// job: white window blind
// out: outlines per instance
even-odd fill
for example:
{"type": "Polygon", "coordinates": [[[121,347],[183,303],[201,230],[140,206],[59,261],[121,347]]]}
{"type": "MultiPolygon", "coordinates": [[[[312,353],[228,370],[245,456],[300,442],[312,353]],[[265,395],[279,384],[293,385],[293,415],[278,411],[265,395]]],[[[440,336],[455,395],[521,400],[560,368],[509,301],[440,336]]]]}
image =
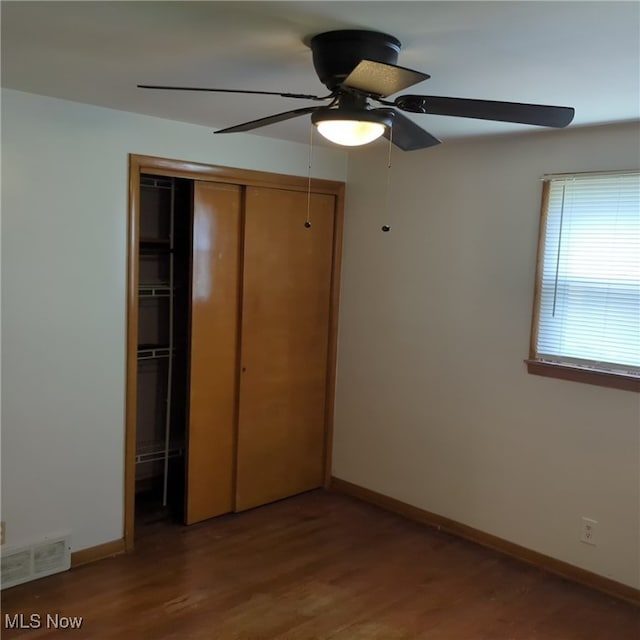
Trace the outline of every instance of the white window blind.
{"type": "Polygon", "coordinates": [[[552,176],[548,178],[548,194],[543,239],[542,263],[539,267],[539,295],[537,312],[536,359],[636,376],[640,374],[640,172],[614,174],[587,174],[572,176],[552,176]]]}

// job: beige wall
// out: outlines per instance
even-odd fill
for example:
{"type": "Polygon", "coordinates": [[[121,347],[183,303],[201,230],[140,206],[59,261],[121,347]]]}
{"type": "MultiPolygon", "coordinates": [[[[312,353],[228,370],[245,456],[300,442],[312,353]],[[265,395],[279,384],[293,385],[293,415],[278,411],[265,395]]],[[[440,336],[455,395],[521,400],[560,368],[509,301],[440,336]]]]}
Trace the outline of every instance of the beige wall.
{"type": "Polygon", "coordinates": [[[637,124],[547,132],[446,144],[420,152],[394,153],[390,195],[392,232],[382,233],[386,156],[386,145],[350,153],[343,270],[333,475],[621,582],[640,588],[640,408],[638,394],[528,375],[523,362],[528,352],[541,188],[540,178],[544,173],[635,168],[639,167],[640,129],[637,124]],[[598,547],[579,543],[581,516],[598,520],[598,547]]]}
{"type": "MultiPolygon", "coordinates": [[[[304,176],[308,166],[308,146],[244,134],[214,137],[208,128],[6,90],[2,92],[2,518],[6,521],[7,543],[14,546],[55,532],[71,530],[73,551],[121,538],[123,533],[124,429],[128,153],[135,153],[304,176]]],[[[317,147],[314,153],[314,176],[343,181],[346,176],[346,153],[317,147]]]]}

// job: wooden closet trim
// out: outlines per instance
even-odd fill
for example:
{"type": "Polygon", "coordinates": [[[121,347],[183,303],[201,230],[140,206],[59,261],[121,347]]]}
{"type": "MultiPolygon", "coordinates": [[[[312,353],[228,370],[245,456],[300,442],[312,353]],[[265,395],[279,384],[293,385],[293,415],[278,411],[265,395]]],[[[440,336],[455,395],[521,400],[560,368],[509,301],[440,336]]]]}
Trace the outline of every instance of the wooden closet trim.
{"type": "Polygon", "coordinates": [[[328,489],[331,482],[331,462],[337,355],[337,337],[345,189],[345,184],[341,182],[314,178],[280,174],[134,154],[129,154],[128,250],[127,271],[127,329],[125,439],[124,515],[123,533],[125,552],[134,549],[135,506],[137,395],[138,264],[140,175],[145,173],[196,180],[250,186],[285,189],[299,191],[333,195],[335,199],[335,208],[332,270],[331,274],[330,329],[328,344],[326,413],[324,459],[324,486],[328,489]]]}
{"type": "MultiPolygon", "coordinates": [[[[229,167],[212,165],[131,154],[130,158],[131,166],[137,168],[138,174],[150,172],[156,175],[241,185],[277,188],[299,191],[307,191],[309,183],[309,177],[280,174],[229,167]]],[[[311,178],[311,192],[335,195],[344,192],[344,183],[321,179],[311,178]]]]}
{"type": "Polygon", "coordinates": [[[127,265],[127,348],[126,363],[125,458],[124,499],[124,519],[123,534],[125,551],[131,551],[134,547],[136,455],[137,405],[137,376],[138,362],[137,358],[138,298],[139,227],[140,221],[139,201],[140,185],[140,171],[130,155],[129,178],[128,260],[127,265]]]}

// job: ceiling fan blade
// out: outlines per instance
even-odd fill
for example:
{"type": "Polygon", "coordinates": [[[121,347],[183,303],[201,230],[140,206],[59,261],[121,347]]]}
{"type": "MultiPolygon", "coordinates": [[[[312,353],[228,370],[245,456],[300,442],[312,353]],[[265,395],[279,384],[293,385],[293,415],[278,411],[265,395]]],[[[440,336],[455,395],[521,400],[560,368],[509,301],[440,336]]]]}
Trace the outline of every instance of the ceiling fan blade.
{"type": "Polygon", "coordinates": [[[377,96],[384,97],[394,94],[429,78],[428,74],[391,64],[383,63],[365,59],[358,64],[342,83],[345,86],[377,96]]]}
{"type": "Polygon", "coordinates": [[[263,118],[247,122],[223,129],[218,130],[214,132],[215,134],[226,133],[231,133],[248,131],[304,115],[309,114],[324,107],[311,106],[313,107],[305,107],[277,114],[263,118]]]}
{"type": "Polygon", "coordinates": [[[138,88],[148,89],[165,90],[191,91],[198,92],[212,92],[227,93],[244,94],[267,95],[271,95],[290,98],[313,100],[325,100],[333,96],[330,95],[323,97],[305,94],[280,92],[276,92],[253,90],[245,90],[225,89],[215,88],[193,87],[172,86],[150,85],[137,85],[138,88]]]}
{"type": "Polygon", "coordinates": [[[392,124],[391,129],[387,128],[385,130],[384,136],[401,149],[405,151],[416,150],[426,148],[440,144],[440,140],[417,125],[410,119],[393,109],[381,108],[373,111],[379,111],[392,115],[392,124]]]}
{"type": "Polygon", "coordinates": [[[573,108],[567,107],[494,101],[444,97],[412,95],[399,96],[393,104],[403,110],[411,112],[491,120],[560,128],[567,126],[573,119],[575,112],[573,108]]]}

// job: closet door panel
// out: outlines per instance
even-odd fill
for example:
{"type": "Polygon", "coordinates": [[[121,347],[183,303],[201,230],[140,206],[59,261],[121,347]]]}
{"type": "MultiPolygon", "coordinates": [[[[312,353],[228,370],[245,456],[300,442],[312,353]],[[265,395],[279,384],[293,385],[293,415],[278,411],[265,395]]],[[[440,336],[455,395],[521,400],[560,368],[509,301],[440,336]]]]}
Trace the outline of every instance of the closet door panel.
{"type": "Polygon", "coordinates": [[[310,206],[312,228],[304,228],[307,209],[307,193],[248,186],[245,198],[241,366],[236,487],[236,510],[245,509],[321,486],[323,475],[326,421],[325,415],[335,199],[333,195],[312,194],[310,206]]]}
{"type": "Polygon", "coordinates": [[[194,186],[190,367],[189,416],[187,455],[186,524],[192,523],[232,511],[234,499],[233,482],[235,471],[235,437],[237,382],[241,228],[241,188],[234,185],[196,182],[194,186]]]}

